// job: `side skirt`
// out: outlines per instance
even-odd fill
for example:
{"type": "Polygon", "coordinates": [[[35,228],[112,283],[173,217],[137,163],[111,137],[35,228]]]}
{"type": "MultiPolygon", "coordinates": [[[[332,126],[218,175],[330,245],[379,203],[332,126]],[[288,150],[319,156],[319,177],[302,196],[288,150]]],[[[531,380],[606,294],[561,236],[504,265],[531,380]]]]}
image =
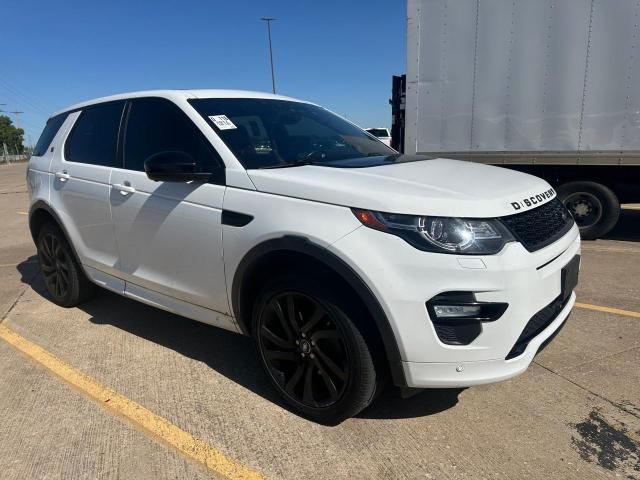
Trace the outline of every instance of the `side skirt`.
{"type": "Polygon", "coordinates": [[[99,286],[116,293],[151,306],[197,321],[237,333],[242,333],[233,317],[156,292],[122,280],[91,267],[84,265],[85,270],[91,281],[99,286]]]}

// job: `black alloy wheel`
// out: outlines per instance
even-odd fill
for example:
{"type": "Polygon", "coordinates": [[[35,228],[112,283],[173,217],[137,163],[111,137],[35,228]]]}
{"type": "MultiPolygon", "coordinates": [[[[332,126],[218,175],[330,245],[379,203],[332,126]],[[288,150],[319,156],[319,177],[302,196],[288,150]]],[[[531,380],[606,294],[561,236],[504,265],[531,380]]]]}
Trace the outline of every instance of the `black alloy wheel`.
{"type": "Polygon", "coordinates": [[[311,276],[291,273],[275,276],[258,292],[252,314],[252,330],[262,364],[271,382],[282,397],[297,413],[320,423],[334,425],[357,414],[369,405],[384,386],[384,358],[377,353],[377,345],[366,327],[374,323],[365,308],[335,278],[311,276]]]}
{"type": "Polygon", "coordinates": [[[260,327],[258,335],[261,353],[272,377],[292,400],[312,408],[320,408],[334,405],[344,394],[349,377],[348,351],[343,336],[332,314],[316,300],[304,294],[289,291],[273,296],[262,311],[259,323],[260,327]]]}
{"type": "Polygon", "coordinates": [[[45,283],[49,292],[57,299],[63,299],[68,296],[71,283],[70,275],[71,271],[70,259],[65,252],[59,239],[53,232],[47,232],[42,235],[40,246],[40,264],[45,283]]]}
{"type": "Polygon", "coordinates": [[[37,248],[40,267],[46,288],[55,304],[65,307],[70,307],[78,305],[92,296],[96,291],[95,286],[87,277],[74,256],[73,252],[64,234],[56,225],[48,223],[41,227],[38,233],[37,248]]]}

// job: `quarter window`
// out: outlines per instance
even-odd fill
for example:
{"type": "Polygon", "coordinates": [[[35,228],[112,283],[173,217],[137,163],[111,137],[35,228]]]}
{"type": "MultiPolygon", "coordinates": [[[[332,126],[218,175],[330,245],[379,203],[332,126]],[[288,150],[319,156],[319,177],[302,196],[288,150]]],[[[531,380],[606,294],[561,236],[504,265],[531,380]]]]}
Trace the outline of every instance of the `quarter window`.
{"type": "Polygon", "coordinates": [[[62,125],[68,116],[68,113],[64,113],[49,119],[31,155],[38,157],[45,154],[51,143],[62,125]]]}
{"type": "Polygon", "coordinates": [[[116,152],[120,122],[125,101],[100,104],[89,107],[81,113],[66,143],[65,157],[67,161],[112,167],[118,166],[116,152]]]}
{"type": "Polygon", "coordinates": [[[133,100],[127,122],[126,138],[124,144],[124,165],[126,169],[144,171],[144,161],[156,153],[174,151],[188,153],[196,162],[198,172],[215,172],[222,164],[221,160],[192,122],[177,106],[167,100],[153,98],[133,100]]]}

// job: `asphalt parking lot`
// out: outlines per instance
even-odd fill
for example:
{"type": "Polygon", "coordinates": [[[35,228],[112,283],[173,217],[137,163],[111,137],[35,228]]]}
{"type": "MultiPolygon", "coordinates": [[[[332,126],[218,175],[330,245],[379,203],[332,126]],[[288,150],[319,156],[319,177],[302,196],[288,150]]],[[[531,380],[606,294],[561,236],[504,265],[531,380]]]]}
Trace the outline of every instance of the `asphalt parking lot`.
{"type": "Polygon", "coordinates": [[[640,209],[626,208],[617,227],[607,239],[584,243],[578,302],[567,325],[524,375],[504,383],[461,390],[431,390],[403,400],[396,389],[388,389],[374,405],[356,417],[334,427],[319,426],[295,415],[283,406],[264,377],[250,340],[104,292],[81,308],[63,309],[48,301],[37,267],[35,249],[27,229],[27,195],[24,179],[25,164],[0,167],[0,475],[3,479],[148,478],[354,478],[483,478],[640,479],[640,209]]]}

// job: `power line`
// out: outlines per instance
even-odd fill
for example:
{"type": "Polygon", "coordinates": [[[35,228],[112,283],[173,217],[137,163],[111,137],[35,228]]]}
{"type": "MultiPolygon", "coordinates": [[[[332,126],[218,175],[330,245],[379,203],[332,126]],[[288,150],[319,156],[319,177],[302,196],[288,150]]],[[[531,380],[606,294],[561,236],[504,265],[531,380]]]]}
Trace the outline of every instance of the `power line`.
{"type": "Polygon", "coordinates": [[[22,97],[28,102],[34,105],[36,104],[40,105],[41,104],[47,105],[47,101],[44,100],[40,97],[30,92],[28,92],[21,88],[10,82],[5,78],[0,77],[0,84],[3,84],[6,89],[11,90],[17,94],[22,97]]]}
{"type": "Polygon", "coordinates": [[[24,129],[26,127],[35,131],[41,131],[45,125],[44,122],[42,124],[38,125],[35,124],[27,121],[24,118],[19,121],[24,129]]]}
{"type": "Polygon", "coordinates": [[[38,104],[43,104],[47,107],[48,101],[42,97],[30,91],[27,91],[22,88],[18,86],[13,82],[6,79],[7,78],[0,77],[0,81],[5,84],[9,86],[15,90],[21,91],[24,96],[31,101],[38,104]]]}
{"type": "MultiPolygon", "coordinates": [[[[27,126],[36,130],[41,129],[45,122],[40,122],[37,125],[23,119],[22,118],[21,123],[27,126]]],[[[11,112],[0,109],[0,113],[11,114],[15,112],[11,112]]],[[[5,104],[0,104],[1,105],[7,105],[5,104]]],[[[24,112],[19,112],[22,113],[24,112]]]]}
{"type": "Polygon", "coordinates": [[[29,106],[27,107],[34,112],[48,117],[49,114],[29,100],[24,93],[22,93],[0,78],[0,85],[7,93],[6,97],[13,97],[18,100],[13,103],[29,106]]]}
{"type": "Polygon", "coordinates": [[[19,115],[25,112],[21,111],[13,111],[11,112],[7,112],[14,114],[16,118],[16,126],[19,130],[20,127],[20,124],[19,115]]]}
{"type": "Polygon", "coordinates": [[[22,100],[16,98],[11,95],[6,95],[6,94],[2,96],[4,96],[9,100],[11,105],[15,108],[16,106],[22,108],[30,113],[35,116],[41,118],[47,119],[50,115],[45,113],[40,109],[36,110],[32,105],[26,103],[22,100]]]}

